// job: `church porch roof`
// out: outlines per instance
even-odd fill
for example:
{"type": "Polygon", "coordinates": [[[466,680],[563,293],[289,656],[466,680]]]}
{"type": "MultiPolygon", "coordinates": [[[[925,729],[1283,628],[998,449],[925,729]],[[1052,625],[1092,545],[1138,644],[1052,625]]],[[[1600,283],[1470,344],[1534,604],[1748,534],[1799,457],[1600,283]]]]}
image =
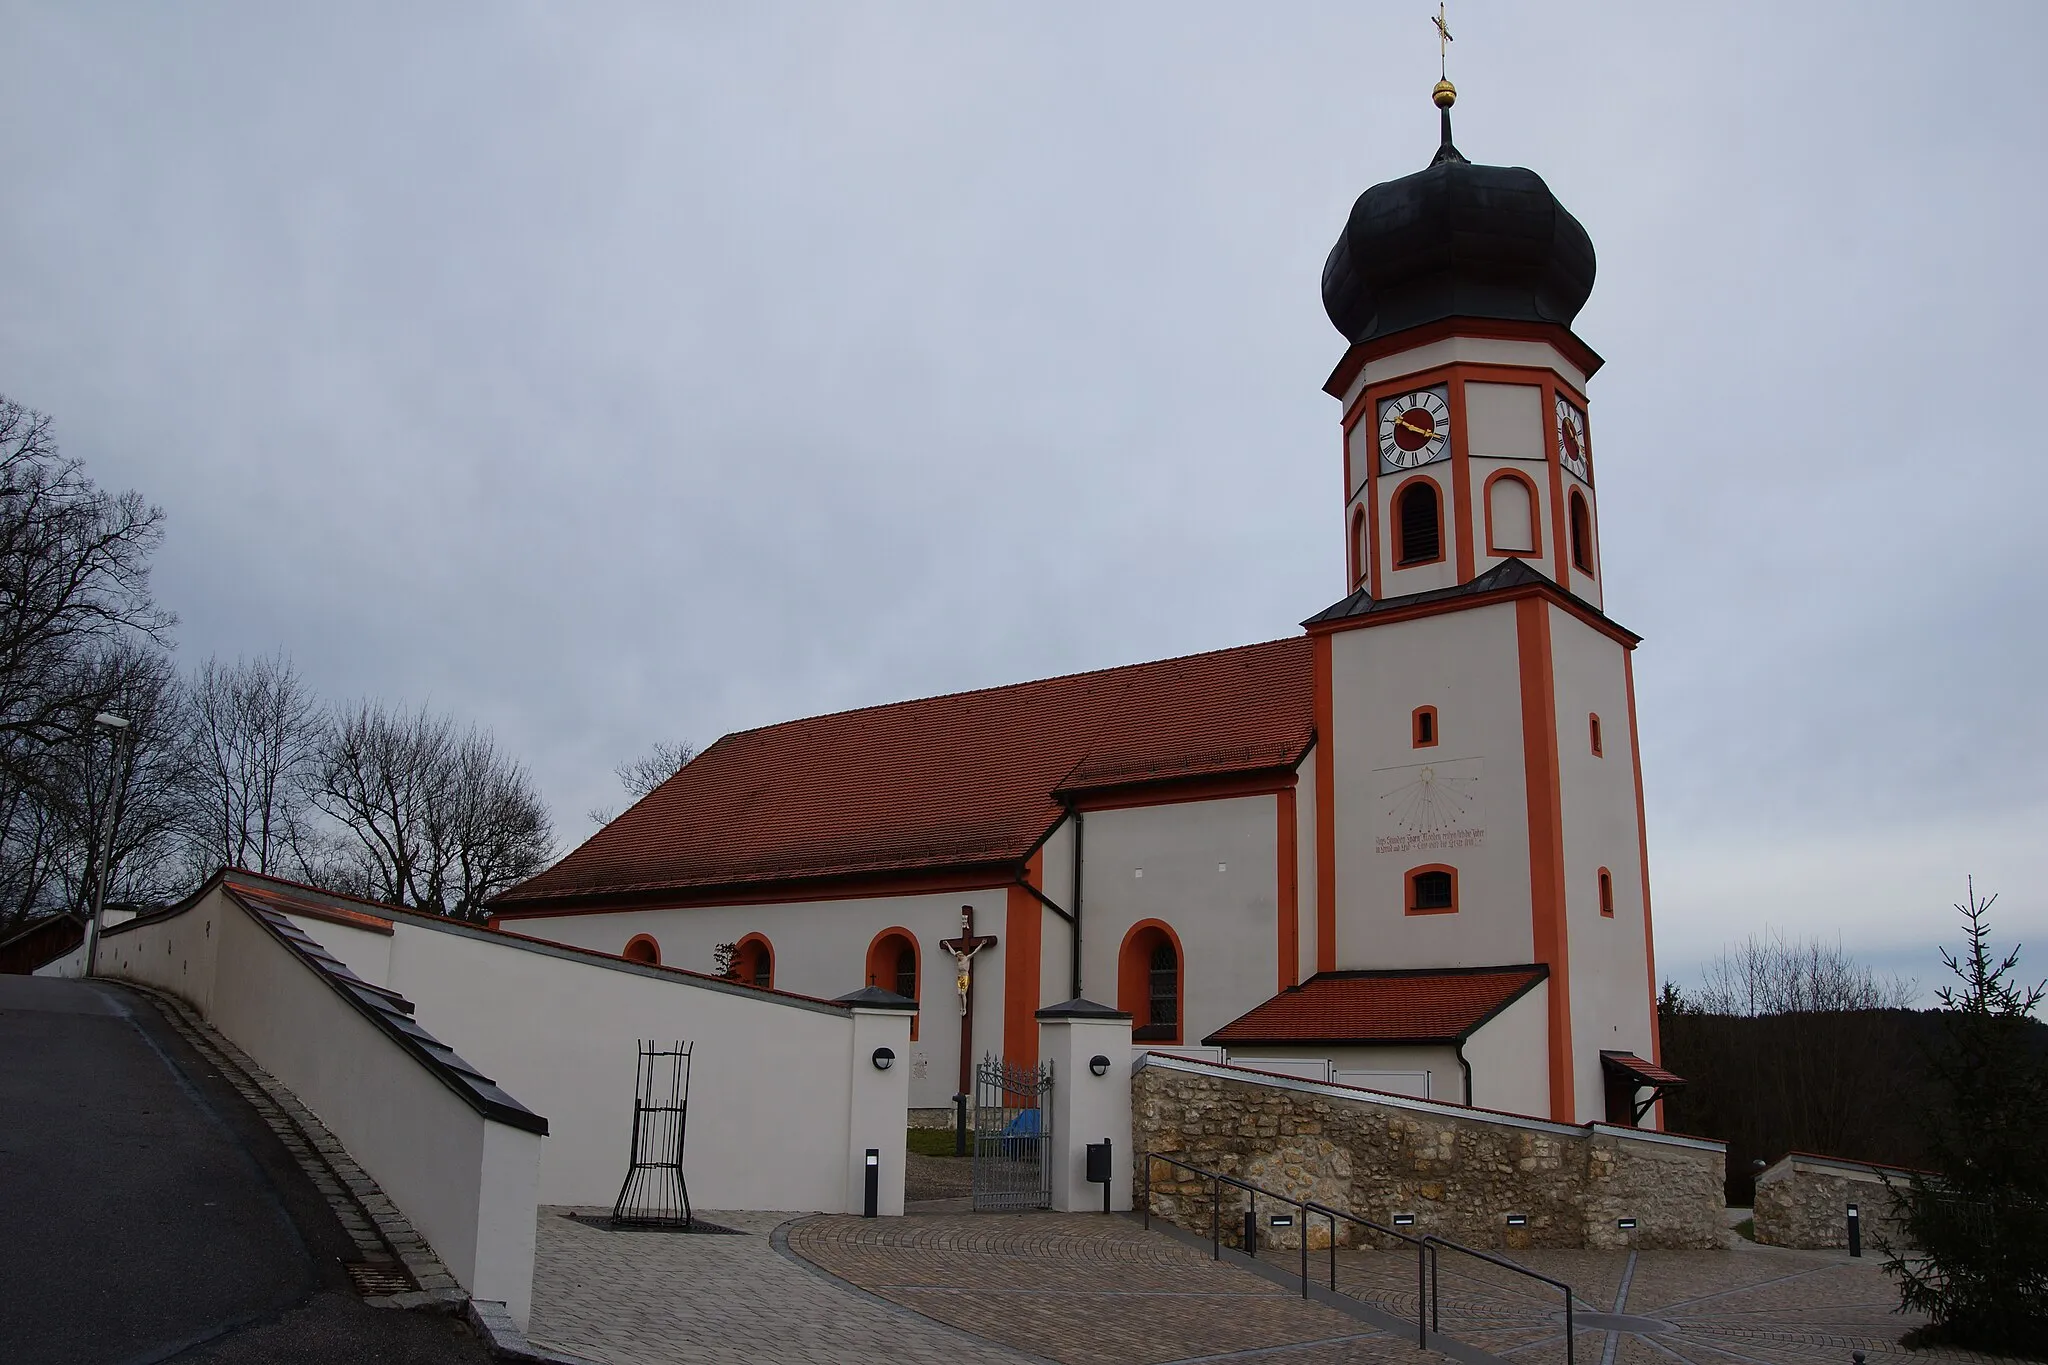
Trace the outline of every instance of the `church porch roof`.
{"type": "Polygon", "coordinates": [[[1209,1046],[1446,1044],[1461,1042],[1548,976],[1547,965],[1530,964],[1486,967],[1324,972],[1284,991],[1203,1039],[1209,1046]]]}

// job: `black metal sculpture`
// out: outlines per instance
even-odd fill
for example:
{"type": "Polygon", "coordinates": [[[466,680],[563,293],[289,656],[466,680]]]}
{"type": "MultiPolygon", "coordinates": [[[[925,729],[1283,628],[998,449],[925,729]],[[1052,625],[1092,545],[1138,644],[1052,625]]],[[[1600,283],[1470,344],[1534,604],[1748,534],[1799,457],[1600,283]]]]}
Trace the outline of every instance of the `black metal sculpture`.
{"type": "Polygon", "coordinates": [[[635,1107],[630,1154],[630,1168],[612,1212],[613,1226],[691,1228],[694,1216],[682,1170],[693,1043],[677,1041],[668,1049],[659,1049],[653,1039],[638,1043],[635,1107]]]}

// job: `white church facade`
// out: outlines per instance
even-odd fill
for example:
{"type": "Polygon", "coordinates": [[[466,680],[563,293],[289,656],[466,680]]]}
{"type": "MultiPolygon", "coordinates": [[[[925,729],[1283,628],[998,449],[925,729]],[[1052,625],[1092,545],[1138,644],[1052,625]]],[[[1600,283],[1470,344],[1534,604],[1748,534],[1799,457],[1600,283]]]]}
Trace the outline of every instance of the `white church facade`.
{"type": "Polygon", "coordinates": [[[1632,666],[1637,637],[1606,616],[1588,389],[1602,361],[1570,328],[1594,281],[1591,240],[1531,170],[1471,165],[1452,145],[1445,83],[1440,150],[1427,170],[1370,188],[1357,202],[1324,271],[1324,306],[1349,346],[1325,387],[1341,408],[1345,596],[1286,638],[1234,649],[805,719],[725,736],[559,863],[496,902],[494,928],[702,973],[724,966],[745,984],[828,999],[868,985],[919,1001],[909,1063],[912,1106],[948,1109],[981,1053],[1035,1062],[1038,1008],[1083,996],[1131,1013],[1138,1048],[1204,1050],[1235,1063],[1566,1121],[1655,1122],[1658,1088],[1679,1082],[1659,1067],[1651,915],[1632,666]]]}

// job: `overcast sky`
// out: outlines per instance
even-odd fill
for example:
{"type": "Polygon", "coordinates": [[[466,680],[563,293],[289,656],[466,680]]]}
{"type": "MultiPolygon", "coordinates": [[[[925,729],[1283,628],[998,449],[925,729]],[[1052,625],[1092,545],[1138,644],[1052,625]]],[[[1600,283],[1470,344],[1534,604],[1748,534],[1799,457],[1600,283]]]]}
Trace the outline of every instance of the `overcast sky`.
{"type": "MultiPolygon", "coordinates": [[[[54,415],[61,441],[105,483],[140,488],[169,514],[156,580],[187,662],[284,648],[323,695],[423,702],[484,723],[533,769],[568,846],[617,795],[611,768],[663,736],[693,740],[810,713],[1280,637],[1345,592],[1338,408],[1319,388],[1345,347],[1320,308],[1318,272],[1352,200],[1369,184],[1422,168],[1435,147],[1433,5],[1401,3],[900,4],[0,4],[0,393],[54,415]]],[[[2048,459],[2041,440],[2048,9],[2038,4],[1461,4],[1451,12],[1458,144],[1472,160],[1535,167],[1594,237],[1600,277],[1576,330],[1609,361],[1592,385],[1609,613],[1646,637],[1636,659],[1661,969],[1686,978],[1733,937],[1769,926],[1832,939],[1933,986],[1967,873],[2001,896],[1998,928],[2048,974],[2048,578],[2040,570],[2048,459]]]]}

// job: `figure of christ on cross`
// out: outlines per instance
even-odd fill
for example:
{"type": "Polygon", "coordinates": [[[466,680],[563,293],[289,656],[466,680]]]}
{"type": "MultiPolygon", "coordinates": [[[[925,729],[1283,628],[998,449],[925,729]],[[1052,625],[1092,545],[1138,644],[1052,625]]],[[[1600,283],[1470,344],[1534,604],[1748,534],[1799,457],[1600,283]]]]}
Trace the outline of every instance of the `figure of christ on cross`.
{"type": "Polygon", "coordinates": [[[972,1033],[973,959],[981,950],[997,945],[996,936],[975,934],[973,921],[974,911],[970,904],[961,907],[961,932],[959,937],[940,941],[940,948],[952,955],[956,963],[956,989],[959,996],[961,1019],[958,1096],[969,1096],[972,1070],[972,1033]]]}

